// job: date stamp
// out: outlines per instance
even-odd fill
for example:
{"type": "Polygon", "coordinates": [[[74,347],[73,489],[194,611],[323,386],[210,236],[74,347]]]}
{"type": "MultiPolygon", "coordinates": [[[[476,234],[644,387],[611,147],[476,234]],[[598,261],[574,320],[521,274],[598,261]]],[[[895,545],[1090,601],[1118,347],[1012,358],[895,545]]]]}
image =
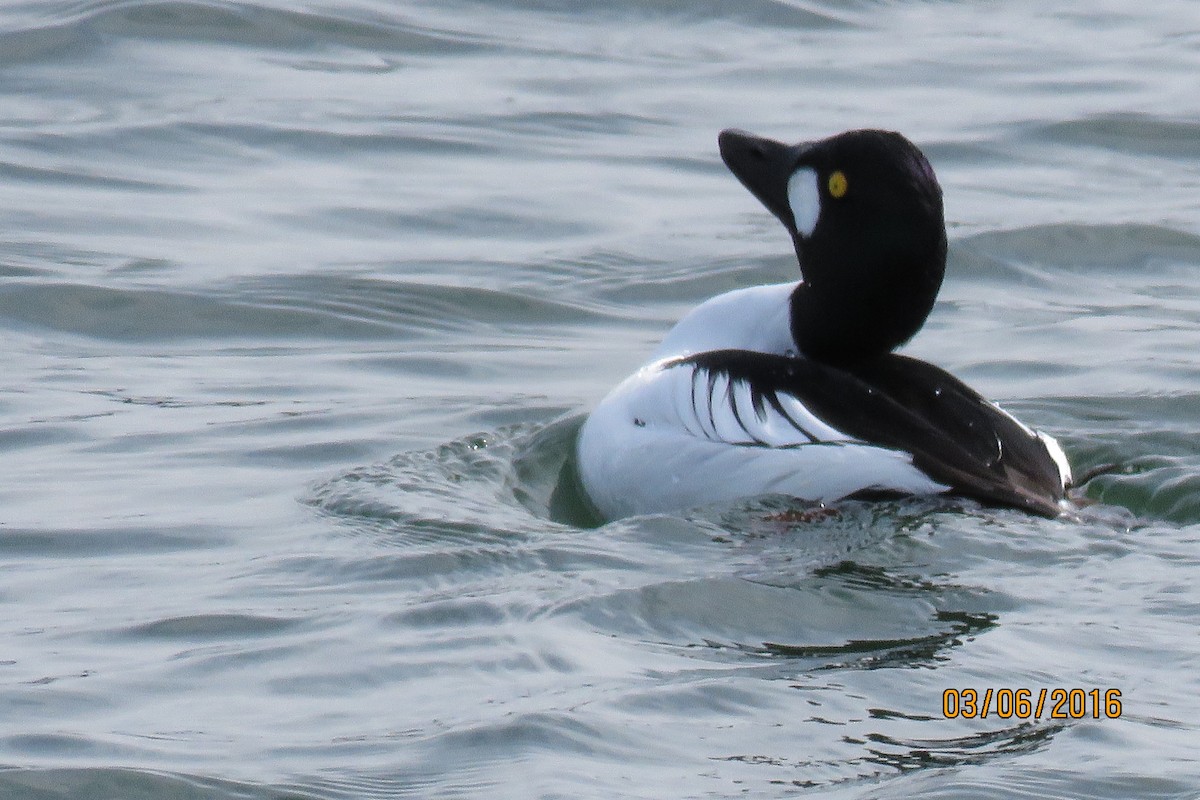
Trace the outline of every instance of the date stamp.
{"type": "Polygon", "coordinates": [[[1007,688],[978,690],[971,688],[957,689],[949,688],[943,691],[942,712],[945,718],[986,719],[990,716],[1002,718],[1076,720],[1085,718],[1102,719],[1116,719],[1122,716],[1122,695],[1120,690],[1113,688],[1106,689],[1060,688],[1034,690],[1025,688],[1013,689],[1007,688]]]}

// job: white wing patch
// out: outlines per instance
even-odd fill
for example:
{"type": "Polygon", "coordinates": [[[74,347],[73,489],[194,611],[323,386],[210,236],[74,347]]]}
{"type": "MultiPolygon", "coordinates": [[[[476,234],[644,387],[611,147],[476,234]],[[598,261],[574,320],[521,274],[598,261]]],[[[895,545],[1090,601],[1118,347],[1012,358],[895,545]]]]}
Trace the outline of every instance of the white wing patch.
{"type": "Polygon", "coordinates": [[[1073,479],[1070,465],[1064,452],[1057,440],[1041,431],[1037,431],[1036,435],[1042,443],[1059,470],[1060,480],[1064,489],[1072,485],[1073,479]]]}
{"type": "Polygon", "coordinates": [[[690,381],[676,381],[675,407],[679,418],[688,432],[711,441],[729,444],[781,448],[815,444],[852,442],[856,440],[819,419],[793,395],[785,392],[756,390],[748,380],[734,380],[726,373],[682,364],[665,368],[691,371],[690,381]]]}
{"type": "Polygon", "coordinates": [[[1069,462],[1064,452],[1056,439],[1046,433],[1032,429],[1017,419],[998,404],[992,401],[991,406],[1010,420],[1031,437],[1037,438],[1045,448],[1049,456],[1054,463],[1058,470],[1061,484],[1064,489],[1072,485],[1073,477],[1069,462]]]}

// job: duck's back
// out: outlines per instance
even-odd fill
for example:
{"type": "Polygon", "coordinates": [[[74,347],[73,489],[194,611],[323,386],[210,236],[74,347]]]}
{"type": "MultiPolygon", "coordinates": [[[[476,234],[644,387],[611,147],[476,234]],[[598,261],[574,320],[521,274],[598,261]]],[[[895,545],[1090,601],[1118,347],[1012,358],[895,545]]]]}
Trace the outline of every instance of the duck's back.
{"type": "Polygon", "coordinates": [[[587,419],[578,441],[578,466],[587,494],[607,518],[674,510],[768,493],[782,493],[805,500],[826,502],[853,496],[953,493],[994,505],[1014,507],[1045,515],[1056,515],[1070,475],[1060,449],[1051,438],[1029,429],[941,369],[915,359],[890,355],[852,366],[835,366],[805,358],[742,350],[714,350],[662,359],[644,367],[615,389],[587,419]]]}

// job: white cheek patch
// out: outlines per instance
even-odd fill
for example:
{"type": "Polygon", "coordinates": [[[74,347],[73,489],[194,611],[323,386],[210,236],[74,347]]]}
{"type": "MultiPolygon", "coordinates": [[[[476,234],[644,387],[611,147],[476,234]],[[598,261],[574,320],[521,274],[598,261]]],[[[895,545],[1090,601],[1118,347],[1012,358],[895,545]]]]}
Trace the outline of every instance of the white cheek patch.
{"type": "Polygon", "coordinates": [[[797,230],[800,235],[807,238],[812,235],[818,221],[821,205],[816,172],[809,168],[801,168],[794,172],[788,182],[787,194],[797,230]]]}

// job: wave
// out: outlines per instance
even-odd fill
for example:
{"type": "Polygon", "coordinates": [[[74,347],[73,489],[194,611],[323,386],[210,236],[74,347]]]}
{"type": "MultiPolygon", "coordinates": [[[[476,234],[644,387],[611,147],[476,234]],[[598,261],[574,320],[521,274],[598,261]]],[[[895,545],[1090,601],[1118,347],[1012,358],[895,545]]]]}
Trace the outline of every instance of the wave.
{"type": "Polygon", "coordinates": [[[0,326],[15,329],[47,330],[104,341],[141,342],[191,340],[218,342],[249,339],[299,342],[330,339],[395,340],[425,339],[438,334],[473,334],[494,343],[495,337],[529,332],[549,323],[558,325],[595,324],[612,318],[591,307],[511,290],[365,277],[302,275],[280,280],[261,279],[213,289],[174,289],[138,286],[104,286],[48,280],[11,279],[0,286],[0,326]]]}
{"type": "Polygon", "coordinates": [[[263,4],[206,0],[102,0],[98,2],[59,4],[57,10],[42,9],[35,19],[19,20],[0,34],[0,64],[29,63],[100,49],[121,41],[183,42],[187,41],[306,52],[344,48],[390,53],[462,54],[478,50],[485,41],[469,33],[416,24],[399,15],[385,16],[359,9],[352,12],[300,11],[263,4]]]}

